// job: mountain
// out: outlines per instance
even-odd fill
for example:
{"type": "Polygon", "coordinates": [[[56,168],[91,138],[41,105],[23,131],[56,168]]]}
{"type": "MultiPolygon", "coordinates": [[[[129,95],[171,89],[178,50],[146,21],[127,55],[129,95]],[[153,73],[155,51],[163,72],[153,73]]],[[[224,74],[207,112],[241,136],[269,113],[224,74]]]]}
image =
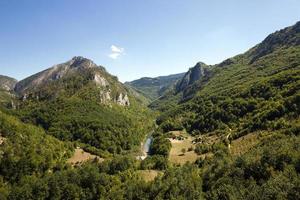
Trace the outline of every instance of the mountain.
{"type": "MultiPolygon", "coordinates": [[[[289,58],[291,60],[283,60],[284,59],[288,59],[286,55],[291,56],[297,56],[296,51],[300,43],[299,40],[299,36],[300,22],[297,22],[294,26],[288,27],[271,34],[259,44],[255,46],[243,54],[225,60],[219,64],[211,66],[206,66],[203,62],[204,70],[200,73],[201,70],[196,66],[188,71],[183,79],[178,81],[176,88],[172,91],[165,94],[155,101],[150,104],[151,109],[152,108],[166,111],[167,107],[172,107],[178,103],[187,101],[198,95],[202,90],[207,91],[209,87],[204,86],[207,84],[211,85],[216,84],[211,88],[211,93],[217,89],[220,93],[224,87],[227,86],[226,91],[230,88],[241,86],[239,82],[234,85],[232,85],[236,79],[231,79],[226,72],[230,70],[226,68],[241,66],[240,70],[245,67],[244,71],[240,71],[236,70],[235,73],[242,76],[239,81],[242,82],[250,82],[249,77],[251,77],[253,81],[260,78],[251,76],[254,74],[261,76],[262,71],[270,69],[271,67],[264,69],[262,66],[273,63],[285,65],[298,66],[297,59],[293,57],[289,58]],[[190,74],[192,74],[193,70],[197,72],[191,80],[190,82],[190,74]],[[275,59],[274,55],[278,55],[278,57],[282,59],[282,61],[277,62],[279,59],[275,59]],[[273,62],[269,58],[273,56],[273,62]],[[283,53],[284,55],[279,55],[279,52],[283,53]],[[226,80],[226,82],[222,82],[219,80],[226,80]],[[211,82],[217,80],[215,83],[211,82]],[[260,72],[257,72],[260,68],[260,72]],[[257,69],[255,72],[254,69],[257,69]]],[[[271,74],[275,72],[267,72],[271,74]]]]}
{"type": "Polygon", "coordinates": [[[186,89],[190,86],[192,85],[201,78],[205,76],[209,73],[209,65],[208,67],[205,63],[199,62],[196,65],[188,70],[181,79],[176,85],[176,89],[175,87],[176,92],[180,92],[186,89]]]}
{"type": "Polygon", "coordinates": [[[0,76],[0,103],[1,107],[3,105],[8,106],[6,105],[11,104],[11,99],[13,98],[13,94],[12,92],[16,83],[18,81],[13,78],[1,75],[0,76]]]}
{"type": "Polygon", "coordinates": [[[81,57],[75,57],[64,63],[56,65],[50,68],[22,80],[15,85],[15,92],[24,98],[28,98],[30,96],[36,98],[40,98],[52,96],[57,96],[64,93],[70,93],[67,95],[75,95],[89,87],[99,94],[94,96],[102,103],[111,103],[113,102],[125,106],[129,106],[130,102],[126,88],[118,81],[117,77],[110,75],[102,66],[98,66],[91,60],[81,57]]]}
{"type": "Polygon", "coordinates": [[[9,91],[13,90],[15,85],[17,82],[17,80],[13,78],[6,76],[0,75],[0,89],[4,90],[9,91]]]}
{"type": "Polygon", "coordinates": [[[140,145],[140,141],[146,134],[153,123],[153,119],[149,110],[140,103],[141,101],[135,94],[118,81],[117,77],[113,76],[106,71],[104,67],[98,66],[92,61],[86,58],[80,57],[75,57],[70,60],[61,64],[56,65],[22,80],[16,84],[15,91],[17,98],[14,103],[18,105],[16,111],[20,119],[24,122],[30,123],[44,128],[46,133],[64,141],[76,141],[82,143],[88,150],[103,156],[109,156],[115,153],[120,153],[131,150],[136,146],[140,145]]]}
{"type": "Polygon", "coordinates": [[[212,75],[212,70],[215,66],[206,65],[206,64],[202,62],[198,62],[195,66],[190,68],[186,73],[183,73],[181,78],[177,80],[175,84],[167,90],[158,98],[153,100],[149,105],[150,108],[157,110],[165,111],[169,108],[173,107],[180,102],[186,101],[192,98],[201,85],[203,85],[206,80],[212,75]]]}
{"type": "Polygon", "coordinates": [[[262,42],[254,47],[246,53],[249,58],[250,62],[250,64],[254,62],[260,58],[277,50],[280,48],[285,48],[293,46],[299,46],[300,44],[300,39],[299,35],[300,29],[300,22],[297,22],[294,26],[288,27],[284,29],[277,31],[276,32],[271,34],[262,42]]]}
{"type": "Polygon", "coordinates": [[[148,77],[144,77],[130,82],[126,82],[125,84],[133,88],[151,100],[157,99],[159,96],[163,95],[166,91],[174,86],[178,80],[179,80],[183,77],[184,73],[178,73],[180,74],[176,74],[165,76],[161,76],[153,78],[148,77]]]}
{"type": "MultiPolygon", "coordinates": [[[[180,148],[189,140],[183,137],[191,138],[192,144],[197,144],[193,147],[198,156],[196,163],[202,172],[199,173],[203,180],[202,190],[193,190],[204,193],[204,199],[272,199],[277,198],[290,199],[299,198],[294,193],[299,185],[299,169],[300,114],[300,21],[294,25],[283,29],[271,34],[259,44],[244,53],[225,60],[219,64],[208,67],[206,72],[201,71],[199,67],[195,69],[190,69],[174,90],[165,94],[150,104],[151,108],[160,111],[160,115],[157,119],[158,130],[154,138],[153,146],[157,155],[166,155],[170,161],[174,155],[175,147],[180,148]],[[178,145],[182,139],[186,141],[178,145]],[[288,185],[286,189],[279,189],[288,185]]],[[[175,158],[182,160],[190,158],[192,154],[183,149],[181,155],[175,158]]]]}
{"type": "MultiPolygon", "coordinates": [[[[199,62],[177,81],[173,82],[163,94],[149,105],[156,111],[151,113],[138,97],[144,96],[132,87],[123,85],[113,76],[106,72],[104,68],[93,64],[90,60],[79,57],[55,66],[21,81],[15,88],[16,96],[11,98],[17,105],[14,109],[0,107],[0,199],[248,199],[299,199],[300,176],[300,32],[299,23],[269,35],[264,41],[242,54],[227,59],[219,64],[210,66],[199,62]],[[102,163],[97,159],[71,165],[66,162],[75,150],[84,150],[101,157],[102,163]],[[137,160],[136,153],[146,146],[140,144],[144,139],[151,149],[144,160],[137,160]],[[119,104],[117,96],[127,94],[130,104],[119,104]],[[103,92],[109,92],[110,98],[103,99],[103,92]],[[153,124],[155,117],[157,124],[153,124]]],[[[87,153],[81,153],[77,157],[84,157],[87,153]]],[[[145,81],[145,87],[152,84],[145,81]]]]}
{"type": "Polygon", "coordinates": [[[158,120],[160,126],[167,127],[171,130],[176,127],[185,128],[189,133],[197,134],[212,133],[228,129],[234,130],[232,134],[236,137],[258,130],[275,129],[274,125],[284,120],[286,124],[280,128],[287,129],[299,121],[299,106],[300,54],[300,24],[299,22],[292,26],[281,30],[269,35],[266,39],[245,53],[226,60],[219,64],[208,67],[208,71],[194,70],[197,72],[194,79],[189,79],[194,69],[190,69],[185,76],[179,83],[180,93],[172,92],[160,98],[151,104],[152,108],[164,111],[158,120]],[[181,82],[185,86],[191,81],[190,87],[181,87],[181,82]]]}

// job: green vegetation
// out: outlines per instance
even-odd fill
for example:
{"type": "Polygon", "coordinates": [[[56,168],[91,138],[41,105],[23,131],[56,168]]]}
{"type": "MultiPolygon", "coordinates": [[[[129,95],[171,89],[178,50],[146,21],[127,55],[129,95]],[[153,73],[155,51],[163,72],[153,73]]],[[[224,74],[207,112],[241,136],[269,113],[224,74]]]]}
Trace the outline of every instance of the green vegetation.
{"type": "Polygon", "coordinates": [[[204,171],[203,176],[203,189],[208,199],[299,199],[300,195],[299,190],[300,185],[299,168],[299,144],[300,140],[299,136],[274,135],[271,140],[269,139],[265,140],[253,150],[242,156],[234,159],[229,156],[225,156],[224,153],[217,156],[212,160],[204,164],[208,166],[204,171]]]}
{"type": "Polygon", "coordinates": [[[272,54],[268,55],[249,65],[246,55],[240,55],[233,59],[235,63],[222,68],[214,66],[214,75],[205,83],[205,87],[200,88],[191,100],[182,103],[167,110],[158,118],[157,122],[164,131],[176,130],[184,128],[192,135],[196,135],[215,132],[217,134],[227,134],[233,129],[231,138],[237,138],[248,133],[259,130],[270,130],[289,129],[296,126],[294,122],[299,117],[300,99],[299,86],[300,88],[300,49],[295,47],[289,47],[276,50],[272,54]]]}
{"type": "Polygon", "coordinates": [[[47,173],[45,172],[62,169],[65,164],[66,159],[71,155],[73,148],[70,144],[61,142],[53,137],[46,135],[44,131],[40,128],[20,122],[19,120],[0,111],[0,134],[1,141],[0,150],[1,154],[0,156],[1,160],[0,165],[1,178],[6,181],[15,182],[25,175],[40,174],[47,173]]]}
{"type": "Polygon", "coordinates": [[[133,88],[146,97],[150,100],[154,100],[166,93],[166,92],[174,87],[177,82],[178,81],[183,77],[184,73],[183,73],[171,75],[166,76],[162,76],[154,78],[150,78],[146,77],[136,80],[130,82],[126,82],[125,84],[133,88]]]}
{"type": "MultiPolygon", "coordinates": [[[[55,69],[48,69],[47,73],[43,72],[36,74],[16,84],[16,88],[22,95],[21,100],[17,101],[18,108],[11,112],[20,118],[23,122],[41,126],[47,134],[51,135],[63,141],[75,141],[81,145],[86,151],[104,157],[109,157],[115,154],[127,153],[136,149],[144,137],[153,127],[154,114],[139,102],[139,99],[134,97],[115,77],[106,72],[103,67],[98,67],[89,60],[81,57],[75,57],[72,60],[60,65],[55,69]],[[53,73],[61,68],[65,75],[58,79],[47,79],[48,73],[53,73]],[[118,104],[120,94],[128,94],[130,103],[130,106],[122,105],[118,104]],[[34,81],[43,79],[40,84],[34,85],[34,81]],[[100,77],[100,83],[95,81],[96,76],[100,77]],[[94,67],[88,67],[91,65],[95,65],[94,67]]],[[[54,74],[51,76],[59,76],[54,74]]]]}
{"type": "MultiPolygon", "coordinates": [[[[199,76],[187,76],[200,78],[182,86],[182,92],[170,89],[149,106],[158,110],[160,114],[156,121],[158,126],[152,134],[153,140],[150,150],[150,155],[143,160],[136,160],[136,152],[145,136],[153,127],[154,114],[140,104],[143,100],[137,99],[113,77],[103,72],[110,85],[110,91],[113,98],[122,92],[129,94],[130,106],[122,106],[113,101],[106,103],[101,102],[100,91],[108,91],[107,87],[97,86],[91,80],[94,74],[89,71],[71,75],[61,79],[51,81],[32,90],[25,100],[15,100],[18,109],[0,106],[0,173],[0,199],[235,199],[300,199],[300,46],[300,23],[272,34],[260,44],[245,53],[229,59],[218,65],[208,67],[203,74],[200,67],[197,71],[199,76]],[[95,160],[72,166],[66,162],[78,145],[85,150],[106,158],[101,163],[95,160]],[[180,154],[189,155],[193,154],[193,163],[177,164],[168,161],[173,143],[183,140],[188,143],[178,143],[177,149],[180,154]],[[150,180],[146,180],[140,173],[147,171],[156,173],[150,180]],[[170,142],[169,138],[177,138],[178,140],[170,142]],[[240,148],[236,146],[248,144],[240,148]]],[[[80,57],[79,61],[87,61],[80,57]]]]}
{"type": "Polygon", "coordinates": [[[147,113],[149,111],[135,108],[134,107],[126,109],[116,105],[111,108],[107,106],[99,104],[93,101],[89,100],[84,101],[78,98],[59,98],[45,102],[38,101],[36,102],[27,102],[21,109],[19,113],[21,119],[25,122],[35,124],[43,127],[48,134],[52,135],[61,140],[68,141],[76,141],[87,144],[98,149],[100,153],[103,157],[105,152],[113,154],[116,153],[120,154],[123,151],[127,151],[140,144],[140,142],[151,127],[151,115],[147,113]]]}

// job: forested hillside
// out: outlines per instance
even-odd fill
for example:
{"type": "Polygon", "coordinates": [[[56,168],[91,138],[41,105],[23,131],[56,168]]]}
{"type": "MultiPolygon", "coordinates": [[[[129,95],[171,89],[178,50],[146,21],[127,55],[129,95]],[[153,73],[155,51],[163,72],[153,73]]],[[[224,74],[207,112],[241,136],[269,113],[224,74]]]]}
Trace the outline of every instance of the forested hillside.
{"type": "MultiPolygon", "coordinates": [[[[145,99],[139,99],[137,90],[133,91],[125,87],[102,67],[96,65],[90,60],[78,57],[32,76],[16,84],[15,91],[17,96],[11,95],[8,102],[13,101],[14,107],[10,103],[0,105],[0,199],[198,199],[291,199],[300,199],[300,25],[300,21],[293,26],[285,28],[270,35],[262,42],[244,53],[228,59],[217,65],[209,65],[199,62],[166,90],[161,97],[150,104],[151,111],[143,105],[145,99]],[[96,158],[83,163],[71,164],[67,161],[79,147],[104,159],[100,161],[96,158]],[[151,142],[150,151],[143,159],[139,156],[141,143],[150,132],[151,142]],[[155,118],[157,125],[153,126],[155,118]]],[[[148,87],[154,92],[152,81],[148,87]]]]}
{"type": "Polygon", "coordinates": [[[14,87],[17,82],[15,79],[7,76],[0,75],[0,104],[4,105],[11,104],[11,101],[10,101],[13,94],[10,92],[14,90],[14,87]]]}
{"type": "Polygon", "coordinates": [[[14,102],[18,105],[17,109],[12,111],[24,122],[29,123],[42,127],[46,133],[64,141],[76,141],[84,144],[85,149],[102,156],[109,156],[109,154],[120,153],[131,150],[135,147],[139,146],[140,142],[151,129],[153,122],[152,115],[148,109],[139,103],[140,100],[130,93],[115,77],[111,75],[102,67],[97,66],[90,60],[80,57],[74,57],[73,59],[62,64],[57,65],[23,80],[16,84],[15,90],[18,95],[19,99],[14,102]]]}
{"type": "Polygon", "coordinates": [[[158,109],[163,110],[172,103],[178,105],[166,110],[158,119],[158,123],[166,130],[179,129],[186,129],[189,133],[194,135],[221,131],[225,134],[232,129],[232,137],[238,137],[253,131],[262,130],[271,130],[288,129],[295,126],[298,122],[299,110],[300,49],[299,42],[300,22],[294,26],[284,29],[271,35],[260,44],[244,54],[231,58],[223,63],[211,67],[210,75],[204,76],[184,91],[178,94],[174,93],[152,104],[156,104],[158,109]],[[269,50],[265,53],[262,53],[264,48],[269,50]],[[186,100],[187,95],[193,98],[186,100]],[[286,40],[286,44],[281,42],[286,40]]]}
{"type": "Polygon", "coordinates": [[[179,73],[181,74],[175,74],[166,76],[162,76],[153,78],[148,77],[144,77],[140,79],[129,82],[124,83],[133,88],[144,95],[145,96],[152,101],[156,99],[164,94],[169,90],[173,88],[177,82],[178,81],[183,77],[184,73],[179,73]]]}

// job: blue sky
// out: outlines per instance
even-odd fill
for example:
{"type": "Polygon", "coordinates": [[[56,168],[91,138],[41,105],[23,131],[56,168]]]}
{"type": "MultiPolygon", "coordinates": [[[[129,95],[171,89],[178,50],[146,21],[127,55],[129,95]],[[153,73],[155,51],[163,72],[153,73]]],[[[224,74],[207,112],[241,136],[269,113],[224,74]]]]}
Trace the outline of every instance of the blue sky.
{"type": "Polygon", "coordinates": [[[264,39],[268,34],[285,27],[291,25],[300,20],[300,0],[294,0],[205,0],[69,0],[0,0],[0,74],[12,76],[19,80],[49,67],[55,64],[64,62],[78,55],[86,57],[103,66],[111,73],[118,76],[121,81],[127,81],[139,78],[143,76],[156,76],[184,72],[198,61],[202,61],[208,64],[218,63],[227,58],[243,52],[264,39]]]}

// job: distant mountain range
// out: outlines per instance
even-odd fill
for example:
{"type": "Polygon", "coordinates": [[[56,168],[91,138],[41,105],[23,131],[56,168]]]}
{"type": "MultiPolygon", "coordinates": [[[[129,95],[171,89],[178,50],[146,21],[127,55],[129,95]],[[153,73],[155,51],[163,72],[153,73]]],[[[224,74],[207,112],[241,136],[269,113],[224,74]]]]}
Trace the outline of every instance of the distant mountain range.
{"type": "Polygon", "coordinates": [[[173,87],[177,82],[177,81],[181,80],[185,73],[180,73],[178,74],[174,74],[166,76],[161,76],[152,78],[148,77],[144,77],[130,82],[125,82],[125,84],[133,88],[137,91],[138,91],[151,100],[157,99],[158,97],[162,96],[165,92],[173,87]]]}

